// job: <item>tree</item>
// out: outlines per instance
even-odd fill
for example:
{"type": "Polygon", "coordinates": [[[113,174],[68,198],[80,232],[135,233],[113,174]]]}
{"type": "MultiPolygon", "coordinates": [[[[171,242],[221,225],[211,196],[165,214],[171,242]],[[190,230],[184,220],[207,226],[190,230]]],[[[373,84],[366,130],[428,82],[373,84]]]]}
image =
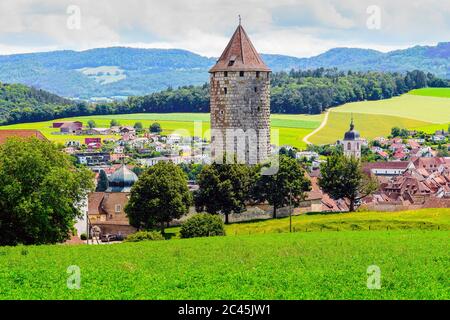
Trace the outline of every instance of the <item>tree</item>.
{"type": "Polygon", "coordinates": [[[120,124],[118,120],[114,119],[113,118],[110,122],[110,127],[113,127],[120,126],[120,124]]]}
{"type": "Polygon", "coordinates": [[[130,224],[138,229],[150,229],[159,226],[163,234],[164,232],[164,224],[179,218],[184,214],[188,213],[192,198],[187,185],[187,180],[183,171],[170,161],[168,162],[160,162],[144,171],[132,188],[129,201],[125,209],[125,211],[129,219],[130,224]]]}
{"type": "Polygon", "coordinates": [[[161,125],[158,123],[153,123],[150,127],[150,132],[155,133],[160,133],[162,130],[161,125]]]}
{"type": "Polygon", "coordinates": [[[199,186],[199,190],[195,194],[195,203],[197,211],[205,211],[212,214],[221,214],[225,215],[225,223],[229,224],[229,214],[233,212],[239,213],[245,210],[245,201],[249,198],[250,184],[250,178],[249,169],[246,165],[240,164],[218,164],[214,162],[213,164],[204,166],[202,170],[197,176],[197,182],[199,186]]]}
{"type": "Polygon", "coordinates": [[[91,129],[96,127],[96,125],[95,121],[91,120],[90,119],[87,123],[88,127],[89,128],[91,129]]]}
{"type": "Polygon", "coordinates": [[[104,170],[101,170],[99,176],[98,183],[96,188],[96,192],[103,192],[107,190],[109,185],[109,182],[106,174],[104,170]]]}
{"type": "Polygon", "coordinates": [[[24,139],[10,138],[0,148],[0,245],[35,244],[41,244],[62,242],[68,238],[76,219],[81,216],[80,207],[89,191],[93,190],[92,173],[87,169],[83,167],[78,168],[74,166],[69,156],[57,150],[56,146],[49,142],[36,139],[24,139]]]}
{"type": "Polygon", "coordinates": [[[273,206],[273,218],[277,218],[277,209],[291,204],[295,207],[299,206],[306,196],[306,192],[310,190],[311,186],[310,180],[306,176],[305,172],[301,165],[294,159],[288,156],[282,156],[279,157],[279,168],[277,173],[273,175],[257,175],[255,185],[252,193],[255,200],[262,202],[266,201],[273,206]]]}
{"type": "Polygon", "coordinates": [[[333,155],[327,159],[327,161],[321,165],[321,176],[319,179],[319,186],[335,200],[346,198],[350,203],[350,211],[353,212],[360,200],[376,191],[378,188],[378,184],[376,179],[362,172],[360,161],[353,157],[348,157],[341,155],[333,155]]]}
{"type": "Polygon", "coordinates": [[[140,122],[136,122],[134,126],[134,129],[139,132],[143,130],[143,124],[140,122]]]}

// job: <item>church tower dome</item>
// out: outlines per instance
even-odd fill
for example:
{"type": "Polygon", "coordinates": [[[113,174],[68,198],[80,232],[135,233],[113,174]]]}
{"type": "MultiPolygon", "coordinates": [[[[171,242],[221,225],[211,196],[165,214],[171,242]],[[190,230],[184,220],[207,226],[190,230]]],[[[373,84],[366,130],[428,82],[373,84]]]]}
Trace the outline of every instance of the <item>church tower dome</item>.
{"type": "Polygon", "coordinates": [[[360,138],[360,134],[357,130],[356,132],[353,119],[353,115],[351,121],[350,126],[350,130],[348,131],[344,134],[344,138],[342,142],[343,147],[344,155],[349,156],[347,157],[361,158],[361,152],[362,144],[363,140],[360,138]]]}
{"type": "Polygon", "coordinates": [[[215,65],[209,70],[210,75],[211,137],[211,156],[216,162],[221,162],[224,154],[236,156],[239,162],[244,162],[248,164],[254,164],[262,162],[267,159],[270,153],[270,76],[271,70],[264,62],[254,47],[240,22],[231,39],[215,65]]]}

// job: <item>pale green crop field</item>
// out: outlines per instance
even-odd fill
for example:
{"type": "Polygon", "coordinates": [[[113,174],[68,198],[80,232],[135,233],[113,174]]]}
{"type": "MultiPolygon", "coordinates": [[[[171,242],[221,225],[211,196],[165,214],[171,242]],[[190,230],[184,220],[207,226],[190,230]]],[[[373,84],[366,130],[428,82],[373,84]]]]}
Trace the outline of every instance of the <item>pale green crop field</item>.
{"type": "MultiPolygon", "coordinates": [[[[413,119],[376,114],[362,113],[353,113],[355,129],[360,132],[362,138],[371,139],[381,136],[387,136],[390,134],[392,127],[409,128],[416,128],[430,125],[430,123],[413,119]]],[[[330,112],[327,124],[324,128],[309,138],[309,141],[315,144],[330,144],[335,143],[339,139],[343,139],[345,132],[349,130],[349,125],[351,120],[352,114],[345,112],[335,112],[333,108],[330,112]]]]}
{"type": "Polygon", "coordinates": [[[356,113],[379,114],[377,115],[395,116],[405,118],[413,119],[426,122],[437,123],[446,123],[450,122],[450,99],[446,98],[414,95],[410,94],[400,96],[390,99],[375,101],[367,101],[351,103],[338,107],[332,109],[333,112],[356,113]]]}

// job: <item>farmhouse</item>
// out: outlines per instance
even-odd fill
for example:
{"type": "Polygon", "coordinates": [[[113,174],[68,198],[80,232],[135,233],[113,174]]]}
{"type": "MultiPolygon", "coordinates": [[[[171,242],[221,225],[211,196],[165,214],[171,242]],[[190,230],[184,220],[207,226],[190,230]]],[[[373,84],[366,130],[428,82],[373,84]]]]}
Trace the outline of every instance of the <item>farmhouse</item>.
{"type": "Polygon", "coordinates": [[[53,123],[53,128],[59,128],[61,133],[66,134],[75,134],[81,132],[83,124],[82,122],[76,121],[69,121],[65,122],[57,122],[53,123]]]}

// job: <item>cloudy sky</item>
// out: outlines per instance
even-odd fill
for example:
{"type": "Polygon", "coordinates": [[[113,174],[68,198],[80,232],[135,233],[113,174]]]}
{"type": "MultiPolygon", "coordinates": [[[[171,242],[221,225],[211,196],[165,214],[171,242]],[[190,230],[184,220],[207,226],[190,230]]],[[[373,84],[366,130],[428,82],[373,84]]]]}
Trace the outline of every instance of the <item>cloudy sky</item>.
{"type": "Polygon", "coordinates": [[[152,48],[182,48],[207,56],[219,56],[238,23],[238,14],[242,15],[242,23],[259,52],[284,54],[302,57],[315,55],[334,47],[361,47],[386,51],[418,45],[434,45],[438,42],[450,41],[450,1],[445,0],[236,0],[28,0],[0,0],[0,54],[5,54],[66,49],[81,50],[98,47],[121,46],[152,48]]]}

